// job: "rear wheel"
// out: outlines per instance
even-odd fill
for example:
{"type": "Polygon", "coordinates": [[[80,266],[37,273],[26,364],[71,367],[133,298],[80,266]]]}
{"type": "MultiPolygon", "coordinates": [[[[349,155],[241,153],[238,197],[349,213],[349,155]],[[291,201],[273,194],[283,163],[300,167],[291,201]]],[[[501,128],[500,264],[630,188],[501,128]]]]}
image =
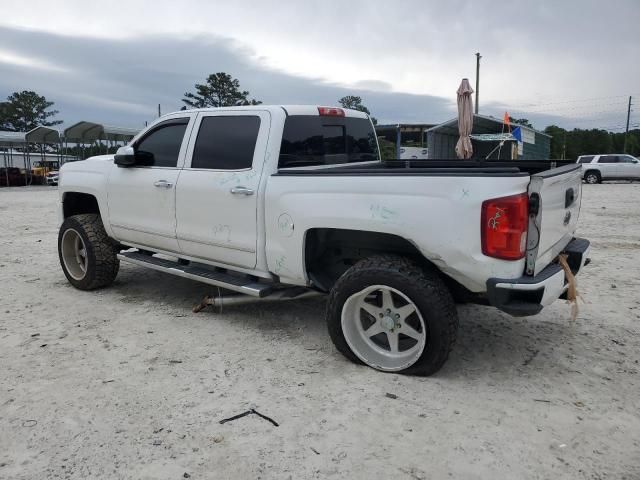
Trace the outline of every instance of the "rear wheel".
{"type": "Polygon", "coordinates": [[[393,255],[378,255],[361,261],[349,269],[336,283],[330,294],[327,311],[327,319],[330,335],[338,350],[354,362],[366,364],[380,371],[424,375],[430,375],[439,370],[446,361],[456,338],[458,323],[456,308],[451,295],[440,278],[433,272],[424,270],[406,258],[393,255]]]}
{"type": "Polygon", "coordinates": [[[61,265],[66,277],[73,286],[82,290],[90,290],[106,286],[112,283],[116,277],[119,267],[116,245],[107,235],[99,215],[93,214],[82,214],[69,217],[63,223],[59,231],[58,244],[59,257],[61,265]]]}
{"type": "Polygon", "coordinates": [[[584,178],[586,183],[590,184],[594,184],[601,183],[601,177],[599,173],[594,171],[590,171],[585,174],[584,178]]]}

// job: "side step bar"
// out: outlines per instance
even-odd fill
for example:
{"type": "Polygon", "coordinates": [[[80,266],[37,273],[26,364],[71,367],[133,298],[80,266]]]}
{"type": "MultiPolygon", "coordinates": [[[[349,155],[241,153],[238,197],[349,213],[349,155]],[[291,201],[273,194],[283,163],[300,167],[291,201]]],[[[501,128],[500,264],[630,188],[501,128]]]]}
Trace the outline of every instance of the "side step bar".
{"type": "Polygon", "coordinates": [[[179,263],[135,252],[122,252],[117,255],[119,260],[141,266],[208,284],[260,298],[264,297],[271,293],[272,289],[270,285],[262,284],[249,279],[194,266],[186,265],[180,265],[179,263]]]}

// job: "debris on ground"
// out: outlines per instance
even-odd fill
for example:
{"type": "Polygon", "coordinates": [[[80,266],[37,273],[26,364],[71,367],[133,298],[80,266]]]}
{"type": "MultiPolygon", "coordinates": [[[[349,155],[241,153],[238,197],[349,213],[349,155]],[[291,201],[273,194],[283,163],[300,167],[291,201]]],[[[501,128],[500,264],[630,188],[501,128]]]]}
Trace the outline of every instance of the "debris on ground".
{"type": "Polygon", "coordinates": [[[569,265],[567,261],[567,254],[561,254],[558,258],[558,262],[564,271],[566,279],[568,283],[567,296],[567,303],[571,304],[571,320],[574,321],[576,320],[578,313],[578,305],[577,300],[580,295],[577,290],[577,282],[569,265]]]}
{"type": "Polygon", "coordinates": [[[224,419],[219,422],[221,424],[227,423],[249,415],[254,414],[268,421],[274,425],[274,426],[278,427],[280,425],[276,421],[269,417],[259,412],[252,408],[252,409],[246,411],[237,415],[224,419]]]}

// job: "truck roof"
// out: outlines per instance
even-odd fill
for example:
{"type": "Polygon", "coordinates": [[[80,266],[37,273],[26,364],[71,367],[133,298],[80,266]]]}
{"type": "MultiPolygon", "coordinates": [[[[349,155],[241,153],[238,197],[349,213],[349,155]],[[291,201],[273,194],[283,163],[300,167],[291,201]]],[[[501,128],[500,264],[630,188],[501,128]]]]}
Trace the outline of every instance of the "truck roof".
{"type": "MultiPolygon", "coordinates": [[[[313,105],[268,105],[260,104],[258,105],[221,107],[213,108],[205,108],[189,109],[190,112],[233,111],[252,110],[261,109],[270,111],[276,109],[281,109],[285,111],[287,115],[292,116],[304,115],[305,116],[320,116],[320,109],[335,109],[343,111],[345,117],[360,118],[369,118],[366,113],[356,110],[333,106],[313,105]]],[[[171,112],[175,114],[180,112],[171,112]]]]}

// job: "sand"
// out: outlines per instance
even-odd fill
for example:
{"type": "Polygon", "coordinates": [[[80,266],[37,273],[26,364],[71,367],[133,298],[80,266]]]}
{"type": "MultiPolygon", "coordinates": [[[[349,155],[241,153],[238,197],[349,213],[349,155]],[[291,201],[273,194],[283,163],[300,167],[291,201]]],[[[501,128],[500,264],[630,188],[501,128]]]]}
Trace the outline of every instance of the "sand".
{"type": "Polygon", "coordinates": [[[57,262],[56,187],[0,188],[0,479],[88,478],[123,479],[237,478],[241,479],[374,478],[427,479],[640,479],[640,184],[585,185],[579,234],[592,240],[592,262],[577,278],[583,299],[576,323],[570,323],[570,307],[560,300],[535,317],[516,319],[489,307],[460,305],[460,337],[447,364],[435,377],[423,378],[381,373],[349,362],[333,348],[324,324],[324,299],[241,305],[193,314],[190,308],[212,289],[204,285],[123,263],[114,286],[95,292],[77,291],[68,284],[57,262]],[[222,425],[218,421],[253,408],[280,423],[278,427],[253,414],[222,425]]]}

